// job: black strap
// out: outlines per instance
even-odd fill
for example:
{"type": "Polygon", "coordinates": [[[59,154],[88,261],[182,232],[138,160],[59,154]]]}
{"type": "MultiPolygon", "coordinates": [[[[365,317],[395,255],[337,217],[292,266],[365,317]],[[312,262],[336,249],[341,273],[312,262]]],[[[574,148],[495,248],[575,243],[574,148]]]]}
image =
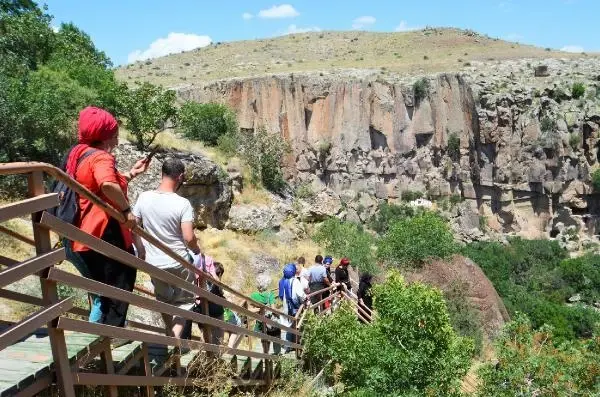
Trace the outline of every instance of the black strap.
{"type": "Polygon", "coordinates": [[[91,150],[88,150],[81,155],[77,161],[75,172],[76,172],[80,164],[84,159],[88,157],[92,154],[98,151],[97,149],[91,148],[91,150]]]}

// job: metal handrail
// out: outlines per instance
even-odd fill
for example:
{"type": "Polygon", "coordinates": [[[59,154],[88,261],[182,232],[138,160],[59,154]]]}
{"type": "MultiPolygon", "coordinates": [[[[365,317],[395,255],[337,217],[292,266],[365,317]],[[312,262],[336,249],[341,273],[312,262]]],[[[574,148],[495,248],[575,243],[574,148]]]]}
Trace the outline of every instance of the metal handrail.
{"type": "MultiPolygon", "coordinates": [[[[110,216],[121,223],[126,221],[125,216],[100,198],[60,169],[50,164],[38,162],[17,162],[15,163],[0,163],[0,175],[6,175],[25,174],[33,172],[43,172],[62,182],[78,194],[85,197],[100,208],[110,216]]],[[[134,233],[158,248],[164,253],[177,262],[201,278],[210,277],[212,283],[217,285],[232,294],[242,299],[249,300],[253,306],[270,310],[271,311],[290,320],[294,318],[285,313],[274,308],[269,307],[253,300],[247,296],[214,278],[209,274],[197,268],[175,253],[165,244],[151,235],[138,225],[136,225],[130,230],[134,233]]]]}

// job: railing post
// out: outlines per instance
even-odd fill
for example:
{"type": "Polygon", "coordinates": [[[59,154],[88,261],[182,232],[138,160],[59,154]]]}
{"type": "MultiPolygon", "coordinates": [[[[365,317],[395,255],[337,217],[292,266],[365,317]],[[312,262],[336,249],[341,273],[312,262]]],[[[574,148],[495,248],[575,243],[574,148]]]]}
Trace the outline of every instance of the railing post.
{"type": "MultiPolygon", "coordinates": [[[[106,337],[101,343],[105,346],[100,354],[101,360],[105,368],[106,373],[111,375],[115,373],[114,368],[114,364],[112,355],[110,339],[106,337]]],[[[108,392],[108,397],[118,397],[118,390],[116,386],[111,385],[107,386],[108,392]]]]}
{"type": "MultiPolygon", "coordinates": [[[[149,356],[148,347],[147,343],[142,343],[142,357],[144,368],[144,373],[147,378],[152,377],[153,375],[149,356]]],[[[155,397],[154,386],[146,386],[146,397],[155,397]]]]}
{"type": "MultiPolygon", "coordinates": [[[[57,320],[52,320],[47,326],[56,372],[57,381],[61,396],[68,397],[75,397],[73,378],[70,367],[64,332],[56,328],[57,320]]],[[[33,231],[36,253],[38,255],[51,251],[52,248],[50,234],[49,230],[41,227],[38,223],[41,217],[41,212],[32,214],[33,231]]],[[[43,302],[46,306],[59,301],[56,283],[46,279],[51,266],[39,274],[40,278],[43,302]]],[[[40,170],[28,175],[28,192],[30,197],[38,196],[45,193],[43,174],[40,170]]]]}

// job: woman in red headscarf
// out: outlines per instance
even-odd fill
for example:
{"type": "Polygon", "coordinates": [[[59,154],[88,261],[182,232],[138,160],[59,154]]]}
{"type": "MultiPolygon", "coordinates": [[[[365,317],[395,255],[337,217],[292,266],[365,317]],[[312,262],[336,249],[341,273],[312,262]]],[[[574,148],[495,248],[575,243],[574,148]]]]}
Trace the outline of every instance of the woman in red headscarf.
{"type": "MultiPolygon", "coordinates": [[[[118,124],[114,117],[105,110],[94,107],[87,107],[80,112],[78,130],[78,144],[71,149],[66,162],[66,172],[91,191],[109,203],[126,217],[127,221],[121,224],[83,196],[79,196],[80,214],[76,224],[80,229],[132,254],[133,237],[130,229],[135,223],[135,218],[131,212],[127,196],[127,186],[129,181],[148,169],[149,161],[139,160],[128,173],[122,174],[117,171],[115,158],[111,153],[118,143],[118,124]]],[[[79,242],[73,242],[72,250],[78,254],[85,264],[91,279],[125,290],[133,291],[137,270],[94,251],[79,242]]],[[[105,297],[99,297],[99,302],[91,310],[90,321],[121,327],[125,325],[128,303],[105,297]]]]}
{"type": "Polygon", "coordinates": [[[336,267],[335,272],[335,279],[336,283],[345,285],[348,291],[351,291],[351,286],[348,268],[350,261],[348,258],[345,257],[341,259],[340,264],[336,267]]]}

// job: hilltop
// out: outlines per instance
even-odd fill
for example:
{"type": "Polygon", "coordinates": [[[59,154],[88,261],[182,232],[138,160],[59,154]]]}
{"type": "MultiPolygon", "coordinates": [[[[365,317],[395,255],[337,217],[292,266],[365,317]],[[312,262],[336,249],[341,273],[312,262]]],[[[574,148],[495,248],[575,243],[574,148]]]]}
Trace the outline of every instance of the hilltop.
{"type": "Polygon", "coordinates": [[[449,28],[428,28],[423,30],[391,33],[349,31],[345,32],[316,32],[288,35],[274,38],[213,44],[209,46],[191,51],[127,65],[116,70],[117,77],[126,82],[146,81],[167,86],[177,86],[210,81],[226,78],[245,77],[293,72],[345,70],[350,69],[376,69],[383,74],[409,75],[459,71],[474,61],[497,61],[526,58],[562,58],[581,57],[581,54],[573,54],[510,42],[482,35],[472,31],[449,28]]]}

